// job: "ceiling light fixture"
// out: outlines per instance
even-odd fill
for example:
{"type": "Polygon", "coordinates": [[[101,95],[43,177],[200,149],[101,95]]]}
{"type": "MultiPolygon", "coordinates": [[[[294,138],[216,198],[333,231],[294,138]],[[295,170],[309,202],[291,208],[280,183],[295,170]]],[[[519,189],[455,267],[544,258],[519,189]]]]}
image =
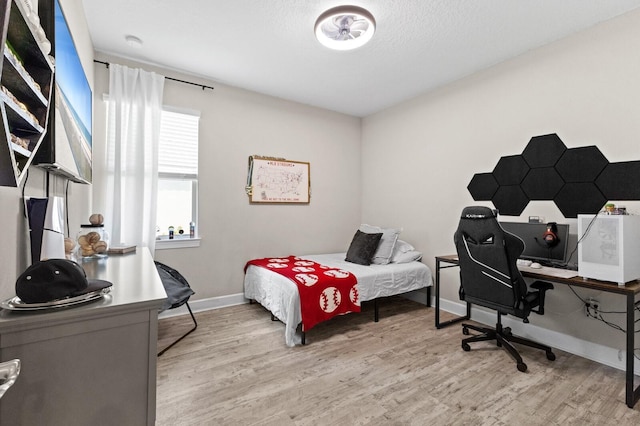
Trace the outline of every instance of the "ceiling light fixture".
{"type": "Polygon", "coordinates": [[[315,26],[315,33],[316,37],[320,43],[329,48],[337,50],[350,50],[363,46],[372,38],[375,31],[375,20],[372,14],[363,8],[355,6],[339,6],[330,9],[321,14],[316,21],[315,26]]]}
{"type": "Polygon", "coordinates": [[[139,38],[133,35],[125,35],[125,40],[129,46],[136,48],[141,48],[143,45],[143,41],[139,38]]]}

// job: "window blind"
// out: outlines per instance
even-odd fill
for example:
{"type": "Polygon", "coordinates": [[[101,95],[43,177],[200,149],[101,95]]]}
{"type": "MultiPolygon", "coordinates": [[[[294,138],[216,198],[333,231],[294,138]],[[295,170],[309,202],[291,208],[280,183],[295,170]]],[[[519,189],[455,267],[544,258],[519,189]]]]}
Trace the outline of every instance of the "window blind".
{"type": "Polygon", "coordinates": [[[197,177],[198,171],[198,141],[199,115],[181,112],[177,112],[165,109],[162,112],[158,159],[158,171],[160,175],[180,175],[184,177],[197,177]]]}

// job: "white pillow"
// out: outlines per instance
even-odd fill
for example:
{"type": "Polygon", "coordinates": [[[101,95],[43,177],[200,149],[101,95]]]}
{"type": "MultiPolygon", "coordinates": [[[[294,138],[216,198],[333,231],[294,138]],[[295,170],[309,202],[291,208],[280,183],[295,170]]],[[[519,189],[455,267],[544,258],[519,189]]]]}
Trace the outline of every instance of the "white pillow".
{"type": "Polygon", "coordinates": [[[362,232],[371,234],[382,233],[382,237],[376,251],[371,261],[374,264],[386,264],[390,263],[401,229],[391,228],[382,228],[366,224],[362,224],[359,229],[362,232]]]}
{"type": "Polygon", "coordinates": [[[423,256],[421,252],[414,250],[409,251],[400,253],[398,253],[392,257],[392,263],[408,263],[413,261],[417,261],[421,260],[422,256],[423,256]]]}
{"type": "Polygon", "coordinates": [[[394,250],[394,254],[399,252],[400,253],[405,253],[409,251],[415,250],[415,248],[410,244],[403,240],[398,239],[394,250]]]}
{"type": "Polygon", "coordinates": [[[398,239],[394,248],[394,250],[392,256],[390,260],[391,263],[403,263],[401,262],[397,262],[396,259],[403,255],[405,253],[410,252],[415,250],[415,248],[410,244],[403,240],[398,239]]]}

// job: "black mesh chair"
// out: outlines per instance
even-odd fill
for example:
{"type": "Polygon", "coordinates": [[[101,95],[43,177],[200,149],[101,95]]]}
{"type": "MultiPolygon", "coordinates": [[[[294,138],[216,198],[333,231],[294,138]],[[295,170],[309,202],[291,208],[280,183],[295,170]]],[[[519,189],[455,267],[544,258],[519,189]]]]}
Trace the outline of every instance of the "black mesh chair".
{"type": "Polygon", "coordinates": [[[197,322],[193,313],[188,303],[190,296],[196,293],[190,287],[186,279],[176,270],[162,263],[155,261],[157,270],[168,297],[158,312],[162,312],[168,309],[174,309],[186,305],[194,325],[192,328],[159,352],[157,355],[160,356],[192,332],[196,330],[197,326],[197,322]]]}
{"type": "Polygon", "coordinates": [[[460,290],[461,300],[497,311],[497,323],[495,329],[468,324],[463,324],[463,334],[469,335],[469,329],[482,333],[462,340],[462,350],[470,351],[470,343],[479,341],[496,340],[497,346],[502,347],[515,359],[519,371],[526,371],[527,367],[512,342],[543,350],[549,360],[554,360],[555,356],[550,347],[530,340],[514,336],[509,327],[502,328],[501,316],[509,314],[522,319],[527,324],[530,312],[544,314],[545,290],[553,289],[553,284],[541,281],[536,281],[530,285],[530,292],[515,263],[524,249],[524,243],[518,237],[503,230],[497,220],[495,213],[489,207],[465,207],[462,213],[454,238],[459,260],[461,285],[460,290]]]}

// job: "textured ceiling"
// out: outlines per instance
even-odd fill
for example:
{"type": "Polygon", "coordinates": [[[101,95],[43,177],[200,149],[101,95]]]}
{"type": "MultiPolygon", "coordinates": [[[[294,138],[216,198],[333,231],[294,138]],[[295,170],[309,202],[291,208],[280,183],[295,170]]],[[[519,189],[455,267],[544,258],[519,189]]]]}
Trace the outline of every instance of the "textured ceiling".
{"type": "Polygon", "coordinates": [[[366,0],[348,2],[368,9],[375,16],[378,26],[372,42],[361,48],[343,52],[330,51],[315,40],[313,29],[316,18],[325,10],[342,3],[330,0],[83,0],[89,28],[96,51],[147,62],[233,86],[356,116],[363,117],[543,45],[565,37],[640,6],[640,0],[366,0]],[[125,36],[131,34],[143,40],[143,48],[133,48],[126,43],[125,36]]]}

